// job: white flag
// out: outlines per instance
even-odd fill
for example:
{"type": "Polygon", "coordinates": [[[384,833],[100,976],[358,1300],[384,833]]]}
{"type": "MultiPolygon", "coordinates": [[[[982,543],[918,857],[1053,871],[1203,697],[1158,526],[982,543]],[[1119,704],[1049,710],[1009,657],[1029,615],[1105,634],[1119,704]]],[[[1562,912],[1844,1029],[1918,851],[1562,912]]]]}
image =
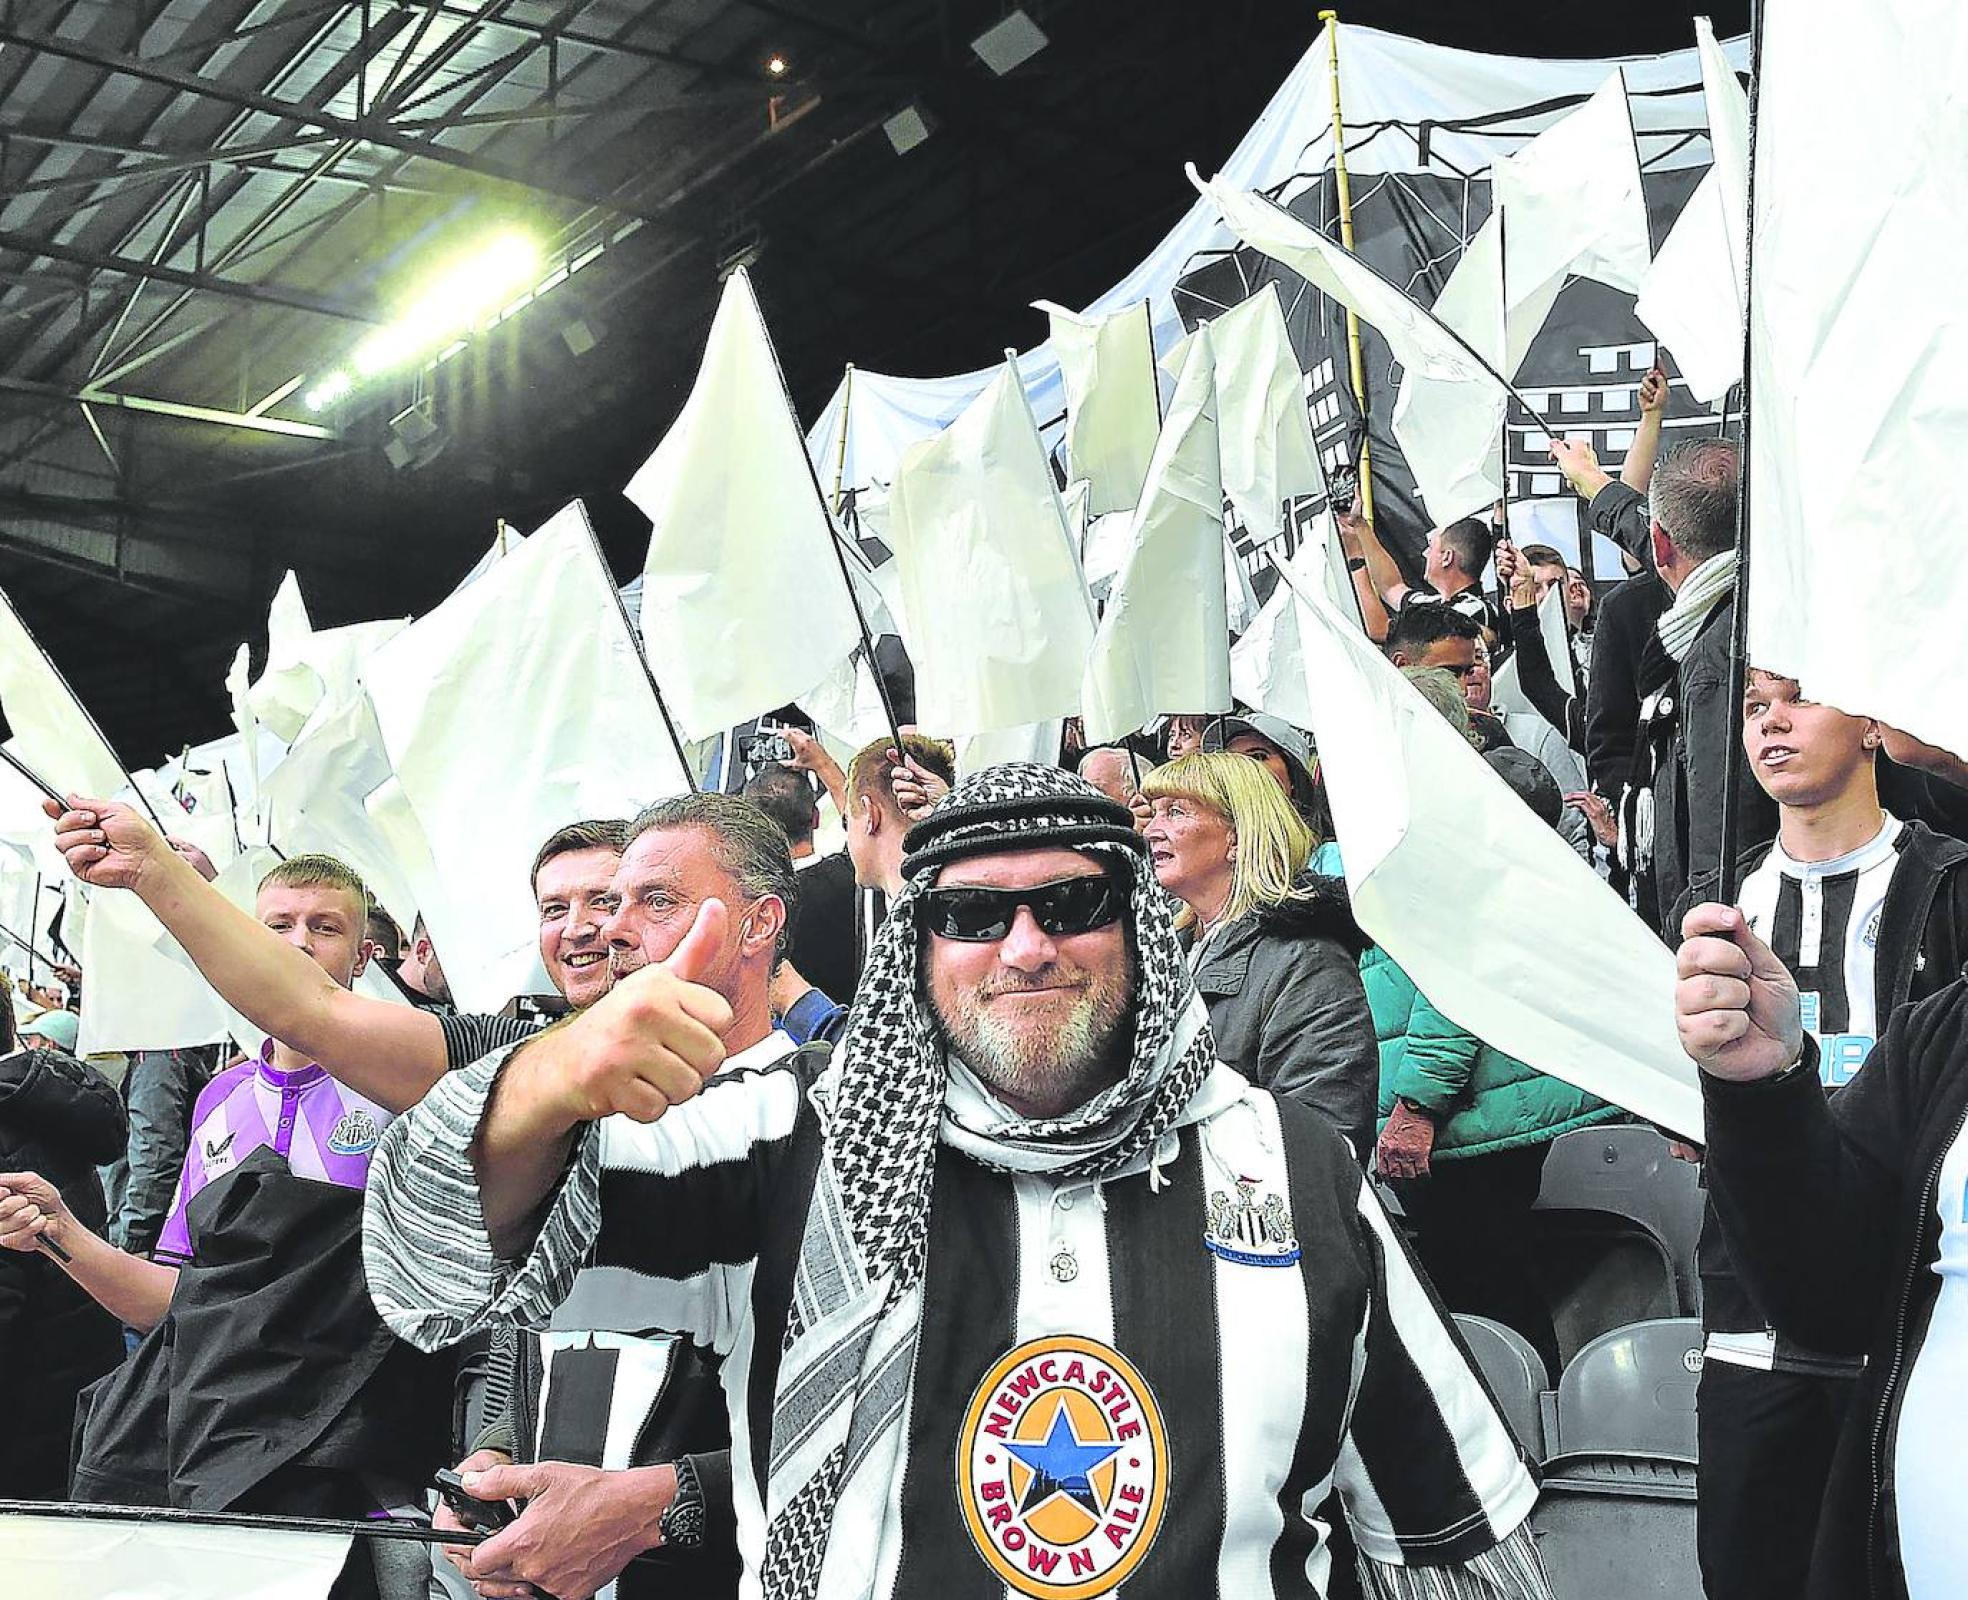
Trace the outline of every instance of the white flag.
{"type": "Polygon", "coordinates": [[[557,828],[582,819],[624,816],[687,787],[614,586],[578,502],[566,508],[492,569],[407,628],[373,657],[365,676],[385,751],[427,840],[440,892],[420,905],[462,1009],[495,1011],[533,979],[538,921],[527,873],[537,847],[557,828]]]}
{"type": "Polygon", "coordinates": [[[672,427],[623,491],[654,523],[644,569],[640,621],[645,653],[683,737],[702,739],[802,696],[856,647],[861,636],[832,546],[833,530],[820,499],[748,276],[741,268],[727,281],[693,390],[672,427]]]}
{"type": "Polygon", "coordinates": [[[1712,403],[1741,379],[1744,341],[1748,150],[1748,108],[1746,95],[1715,39],[1711,22],[1698,16],[1696,25],[1714,164],[1685,204],[1642,284],[1635,309],[1641,320],[1673,353],[1694,397],[1712,403]]]}
{"type": "Polygon", "coordinates": [[[1466,340],[1503,378],[1512,379],[1545,321],[1566,279],[1563,271],[1519,290],[1505,283],[1503,239],[1506,229],[1504,214],[1494,209],[1466,246],[1433,306],[1434,314],[1466,340]],[[1503,306],[1508,289],[1510,303],[1507,320],[1503,306]]]}
{"type": "Polygon", "coordinates": [[[901,582],[904,636],[916,674],[918,721],[939,736],[955,737],[1017,727],[1078,713],[1081,674],[1093,637],[1091,606],[1049,463],[1015,366],[1008,365],[941,435],[911,447],[900,461],[891,494],[889,533],[901,582]]]}
{"type": "Polygon", "coordinates": [[[1836,8],[1822,0],[1794,0],[1765,14],[1759,91],[1751,326],[1749,663],[1799,679],[1807,696],[1853,714],[1876,716],[1918,738],[1968,756],[1968,706],[1960,696],[1957,628],[1968,602],[1968,569],[1946,555],[1968,512],[1960,462],[1968,441],[1968,303],[1960,281],[1968,252],[1968,213],[1959,190],[1968,165],[1968,122],[1961,114],[1961,65],[1968,60],[1968,8],[1934,3],[1871,9],[1836,8]],[[1864,139],[1833,108],[1849,104],[1854,84],[1878,86],[1866,99],[1864,139]],[[1882,181],[1878,152],[1896,152],[1882,181]]]}
{"type": "Polygon", "coordinates": [[[1514,154],[1496,162],[1492,175],[1492,195],[1504,213],[1509,298],[1514,307],[1569,271],[1629,292],[1637,292],[1652,255],[1637,147],[1623,72],[1617,70],[1588,100],[1514,154]]]}
{"type": "Polygon", "coordinates": [[[0,1514],[0,1571],[7,1573],[7,1600],[324,1600],[349,1557],[350,1534],[221,1527],[0,1514]]]}
{"type": "Polygon", "coordinates": [[[1499,1050],[1689,1138],[1700,1139],[1702,1109],[1695,1067],[1681,1051],[1673,1019],[1674,956],[1551,828],[1547,827],[1362,635],[1306,589],[1294,611],[1305,676],[1304,692],[1357,920],[1446,1016],[1499,1050]],[[1554,935],[1561,930],[1565,954],[1554,960],[1554,935]]]}
{"type": "Polygon", "coordinates": [[[58,670],[40,648],[17,613],[10,598],[0,592],[0,705],[14,734],[7,747],[41,778],[63,794],[76,793],[99,797],[114,797],[127,783],[124,768],[58,670]]]}
{"type": "MultiPolygon", "coordinates": [[[[1303,373],[1292,349],[1274,281],[1207,324],[1214,356],[1223,491],[1253,542],[1262,544],[1279,536],[1285,529],[1284,502],[1298,497],[1324,494],[1325,482],[1310,424],[1303,373]]],[[[1192,335],[1180,346],[1184,359],[1192,335]]],[[[1180,374],[1179,361],[1170,371],[1180,374]]]]}
{"type": "MultiPolygon", "coordinates": [[[[165,952],[169,937],[156,917],[135,894],[119,890],[93,890],[79,940],[80,963],[90,979],[83,987],[76,1054],[82,1056],[107,1051],[184,1048],[223,1041],[231,1030],[229,1009],[196,971],[165,952]]],[[[77,942],[71,918],[64,918],[64,942],[74,948],[77,942]]],[[[71,908],[77,901],[71,889],[71,908]]]]}
{"type": "Polygon", "coordinates": [[[1731,240],[1721,176],[1711,169],[1690,196],[1656,256],[1634,305],[1637,318],[1670,350],[1692,396],[1707,403],[1717,400],[1740,380],[1744,347],[1743,294],[1740,276],[1740,244],[1731,240]]]}
{"type": "Polygon", "coordinates": [[[1066,397],[1065,450],[1072,477],[1088,481],[1088,510],[1093,515],[1134,507],[1141,495],[1161,423],[1151,328],[1146,301],[1105,316],[1082,316],[1046,300],[1033,305],[1048,315],[1050,343],[1058,359],[1066,397]]]}
{"type": "Polygon", "coordinates": [[[1162,712],[1229,710],[1229,628],[1224,602],[1225,547],[1211,335],[1206,327],[1194,335],[1148,472],[1140,507],[1131,514],[1127,553],[1115,578],[1088,657],[1082,688],[1082,710],[1088,743],[1105,743],[1132,732],[1162,712]]]}
{"type": "Polygon", "coordinates": [[[269,610],[267,667],[247,692],[247,701],[255,716],[284,742],[293,742],[311,714],[322,701],[339,699],[353,688],[362,660],[405,625],[405,619],[366,622],[317,631],[313,627],[294,572],[286,573],[269,610]]]}
{"type": "MultiPolygon", "coordinates": [[[[1281,578],[1251,625],[1230,649],[1231,688],[1238,702],[1281,718],[1297,728],[1311,727],[1303,651],[1299,639],[1299,611],[1303,609],[1291,587],[1281,578]]],[[[1326,559],[1321,549],[1307,543],[1285,564],[1304,591],[1311,594],[1328,583],[1326,559]]]]}
{"type": "Polygon", "coordinates": [[[1304,276],[1314,287],[1353,311],[1380,332],[1405,371],[1393,429],[1431,516],[1444,523],[1491,504],[1501,491],[1498,447],[1508,396],[1503,382],[1457,334],[1350,253],[1275,204],[1217,181],[1206,183],[1190,168],[1191,181],[1216,204],[1226,223],[1241,240],[1304,276]]]}

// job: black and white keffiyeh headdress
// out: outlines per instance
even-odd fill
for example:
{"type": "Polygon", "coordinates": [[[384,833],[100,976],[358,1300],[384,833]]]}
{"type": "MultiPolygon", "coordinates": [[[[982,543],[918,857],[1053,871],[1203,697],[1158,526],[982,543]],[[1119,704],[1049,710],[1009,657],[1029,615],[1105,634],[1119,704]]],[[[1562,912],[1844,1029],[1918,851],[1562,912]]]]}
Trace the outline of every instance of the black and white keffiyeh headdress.
{"type": "Polygon", "coordinates": [[[768,1600],[861,1600],[873,1591],[879,1535],[900,1453],[903,1415],[920,1323],[933,1163],[939,1136],[988,1166],[1069,1179],[1115,1175],[1151,1153],[1180,1118],[1213,1066],[1214,1048],[1169,916],[1128,812],[1073,774],[1036,764],[1008,763],[967,778],[905,837],[904,885],[872,947],[840,1056],[815,1088],[828,1120],[827,1142],[806,1224],[778,1376],[768,1479],[763,1587],[768,1600]],[[1080,849],[1128,876],[1136,988],[1133,1051],[1124,1076],[1083,1106],[1056,1118],[996,1122],[984,1128],[952,1111],[946,1046],[919,987],[916,901],[950,861],[976,854],[1049,847],[1080,849]]]}

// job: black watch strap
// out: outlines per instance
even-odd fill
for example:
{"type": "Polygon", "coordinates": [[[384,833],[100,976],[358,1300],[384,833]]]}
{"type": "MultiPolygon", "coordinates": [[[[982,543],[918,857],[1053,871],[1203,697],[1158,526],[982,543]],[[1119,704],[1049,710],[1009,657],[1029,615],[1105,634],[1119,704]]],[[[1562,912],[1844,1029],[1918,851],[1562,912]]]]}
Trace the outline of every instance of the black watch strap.
{"type": "Polygon", "coordinates": [[[689,1456],[681,1456],[673,1464],[677,1485],[676,1494],[660,1519],[659,1528],[663,1545],[683,1549],[697,1549],[703,1544],[706,1531],[706,1505],[704,1492],[694,1465],[689,1456]]]}

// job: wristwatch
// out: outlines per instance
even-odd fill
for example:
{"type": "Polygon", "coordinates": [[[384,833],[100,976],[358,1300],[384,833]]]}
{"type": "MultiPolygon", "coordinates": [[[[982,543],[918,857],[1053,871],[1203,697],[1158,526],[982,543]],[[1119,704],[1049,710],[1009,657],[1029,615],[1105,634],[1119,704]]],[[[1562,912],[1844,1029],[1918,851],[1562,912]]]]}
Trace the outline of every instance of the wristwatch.
{"type": "Polygon", "coordinates": [[[673,1464],[677,1487],[675,1495],[658,1522],[662,1546],[689,1549],[701,1548],[705,1538],[707,1517],[705,1496],[693,1462],[688,1456],[681,1456],[673,1464]]]}

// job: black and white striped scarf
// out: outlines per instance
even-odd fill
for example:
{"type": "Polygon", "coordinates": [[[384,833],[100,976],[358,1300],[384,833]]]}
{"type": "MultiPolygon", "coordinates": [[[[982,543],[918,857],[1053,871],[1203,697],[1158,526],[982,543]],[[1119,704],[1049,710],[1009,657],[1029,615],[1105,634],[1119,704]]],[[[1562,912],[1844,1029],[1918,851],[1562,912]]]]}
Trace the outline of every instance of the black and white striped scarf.
{"type": "Polygon", "coordinates": [[[1011,762],[966,778],[908,838],[904,889],[891,906],[863,974],[841,1056],[814,1091],[828,1120],[827,1144],[810,1203],[779,1368],[765,1505],[767,1529],[762,1580],[766,1600],[863,1600],[874,1588],[879,1535],[901,1449],[902,1423],[920,1324],[933,1162],[939,1136],[989,1167],[1072,1178],[1113,1176],[1155,1149],[1211,1071],[1215,1050],[1166,907],[1125,812],[1080,779],[1055,768],[1011,762]],[[946,1047],[919,988],[916,902],[949,860],[986,851],[1056,846],[1094,852],[1131,877],[1130,919],[1135,965],[1135,1030],[1130,1065],[1120,1081],[1062,1117],[1005,1123],[984,1134],[950,1120],[946,1047]]]}

